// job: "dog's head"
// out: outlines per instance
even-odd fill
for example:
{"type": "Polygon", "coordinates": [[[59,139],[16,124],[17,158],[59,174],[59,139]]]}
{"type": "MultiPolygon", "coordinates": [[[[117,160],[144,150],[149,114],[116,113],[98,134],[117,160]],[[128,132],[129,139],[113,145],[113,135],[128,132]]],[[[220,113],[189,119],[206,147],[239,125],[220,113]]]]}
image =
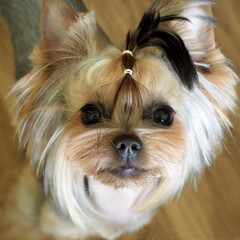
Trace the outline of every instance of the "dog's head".
{"type": "Polygon", "coordinates": [[[228,115],[234,108],[235,95],[234,86],[237,80],[226,64],[225,58],[216,47],[214,39],[210,7],[211,3],[199,1],[180,3],[170,7],[168,4],[161,7],[160,1],[156,1],[144,15],[136,28],[128,33],[123,50],[114,47],[104,37],[98,28],[93,13],[78,13],[61,0],[44,0],[41,17],[41,41],[31,56],[34,66],[33,70],[16,84],[14,91],[17,96],[17,104],[20,142],[21,146],[31,152],[32,163],[37,166],[38,173],[42,173],[46,190],[51,189],[53,195],[59,203],[70,215],[73,208],[82,208],[78,197],[84,194],[84,182],[88,177],[114,188],[134,188],[143,187],[157,181],[158,185],[145,203],[145,207],[153,207],[165,201],[179,190],[190,176],[199,173],[205,165],[209,165],[223,137],[223,131],[230,126],[228,115]]]}

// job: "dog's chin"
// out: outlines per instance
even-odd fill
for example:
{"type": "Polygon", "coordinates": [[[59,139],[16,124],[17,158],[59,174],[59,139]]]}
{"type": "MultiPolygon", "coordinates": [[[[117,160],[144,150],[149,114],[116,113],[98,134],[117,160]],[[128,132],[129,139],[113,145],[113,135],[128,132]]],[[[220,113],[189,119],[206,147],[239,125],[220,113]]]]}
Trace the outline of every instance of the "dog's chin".
{"type": "Polygon", "coordinates": [[[146,169],[128,165],[123,166],[113,167],[108,167],[103,169],[95,175],[93,177],[95,180],[100,182],[105,185],[116,188],[134,188],[132,189],[141,188],[147,186],[153,182],[157,180],[156,179],[160,177],[156,172],[152,171],[146,169]]]}

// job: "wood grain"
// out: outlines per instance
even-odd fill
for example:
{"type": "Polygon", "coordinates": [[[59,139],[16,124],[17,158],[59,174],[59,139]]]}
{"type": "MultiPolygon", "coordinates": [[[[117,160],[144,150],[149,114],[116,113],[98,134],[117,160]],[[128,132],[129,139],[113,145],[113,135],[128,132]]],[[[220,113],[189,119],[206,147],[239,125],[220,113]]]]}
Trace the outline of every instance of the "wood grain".
{"type": "MultiPolygon", "coordinates": [[[[240,130],[239,117],[234,116],[233,119],[234,126],[233,133],[233,137],[228,137],[225,144],[227,149],[220,154],[215,163],[210,169],[206,169],[203,176],[199,182],[197,192],[191,184],[188,184],[183,191],[179,199],[174,201],[159,209],[158,213],[151,224],[142,229],[137,233],[120,237],[121,240],[160,240],[240,240],[240,150],[239,146],[240,140],[240,130]]],[[[4,194],[4,186],[3,175],[6,175],[5,170],[7,166],[20,164],[15,161],[17,154],[16,143],[13,139],[13,129],[10,124],[12,116],[9,110],[9,103],[4,99],[14,80],[13,56],[10,39],[7,31],[1,23],[0,28],[0,135],[0,194],[4,194]]],[[[96,15],[100,25],[109,37],[117,46],[121,46],[124,40],[126,32],[137,23],[141,15],[153,1],[151,0],[84,0],[88,9],[94,9],[96,15]]],[[[232,60],[234,64],[233,68],[239,75],[240,59],[240,9],[238,0],[218,0],[218,4],[213,9],[214,15],[217,19],[220,25],[216,32],[216,39],[218,44],[227,57],[232,60]]],[[[240,97],[240,88],[238,87],[238,93],[240,97]]]]}

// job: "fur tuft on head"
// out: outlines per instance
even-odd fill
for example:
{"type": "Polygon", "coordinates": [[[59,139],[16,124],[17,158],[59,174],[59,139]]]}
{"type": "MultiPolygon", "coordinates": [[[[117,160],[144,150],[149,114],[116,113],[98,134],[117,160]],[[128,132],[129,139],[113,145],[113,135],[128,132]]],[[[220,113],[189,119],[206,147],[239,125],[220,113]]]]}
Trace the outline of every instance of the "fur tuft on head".
{"type": "MultiPolygon", "coordinates": [[[[185,17],[178,14],[173,14],[161,16],[161,7],[159,8],[161,0],[156,0],[146,13],[142,17],[138,26],[134,31],[129,31],[127,35],[126,42],[126,49],[133,51],[137,51],[147,47],[154,47],[158,48],[163,51],[169,62],[181,81],[187,88],[191,89],[196,81],[198,83],[198,76],[195,68],[189,53],[181,37],[174,31],[167,26],[163,24],[167,22],[178,21],[190,21],[185,17]]],[[[164,4],[162,7],[167,7],[164,4]]]]}

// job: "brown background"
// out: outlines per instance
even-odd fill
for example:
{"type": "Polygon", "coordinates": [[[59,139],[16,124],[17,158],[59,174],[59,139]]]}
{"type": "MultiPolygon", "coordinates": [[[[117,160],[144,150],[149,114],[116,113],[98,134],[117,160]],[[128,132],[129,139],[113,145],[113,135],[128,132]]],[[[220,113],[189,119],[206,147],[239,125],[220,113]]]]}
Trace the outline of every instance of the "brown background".
{"type": "MultiPolygon", "coordinates": [[[[140,240],[210,240],[240,240],[240,134],[239,117],[233,117],[233,121],[235,126],[233,130],[233,138],[226,138],[226,146],[228,150],[224,150],[215,163],[211,168],[206,170],[198,185],[198,191],[195,191],[191,183],[187,185],[179,199],[174,201],[159,209],[158,214],[149,225],[133,235],[126,235],[120,238],[122,240],[131,240],[135,239],[140,240]]],[[[10,37],[2,24],[0,24],[0,137],[0,194],[4,194],[5,181],[11,181],[10,178],[5,178],[8,174],[5,167],[16,165],[17,153],[17,145],[15,140],[13,140],[14,131],[10,124],[13,114],[9,109],[9,103],[4,99],[14,80],[13,54],[10,37]]],[[[108,36],[116,45],[121,46],[126,33],[128,29],[136,24],[142,14],[152,2],[154,0],[84,0],[88,9],[94,9],[99,23],[108,36]]],[[[217,42],[226,56],[232,60],[234,64],[234,69],[239,76],[240,56],[240,10],[239,1],[235,0],[218,0],[216,5],[213,10],[214,15],[219,22],[219,27],[216,31],[216,38],[217,42]]],[[[240,89],[238,86],[238,93],[240,97],[240,89]]]]}

